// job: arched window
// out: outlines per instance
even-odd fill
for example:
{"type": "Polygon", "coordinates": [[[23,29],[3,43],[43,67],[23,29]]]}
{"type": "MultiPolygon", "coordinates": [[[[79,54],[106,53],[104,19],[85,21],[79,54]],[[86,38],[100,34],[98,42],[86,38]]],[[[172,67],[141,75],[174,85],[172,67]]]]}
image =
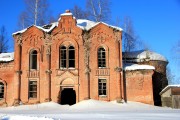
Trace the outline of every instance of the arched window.
{"type": "Polygon", "coordinates": [[[105,49],[101,47],[101,48],[98,49],[98,67],[106,67],[106,53],[105,49]]]}
{"type": "Polygon", "coordinates": [[[4,98],[4,85],[1,81],[0,84],[0,100],[4,98]]]}
{"type": "Polygon", "coordinates": [[[64,47],[66,46],[61,46],[60,49],[60,61],[59,59],[60,63],[60,68],[74,68],[75,66],[75,48],[72,46],[71,46],[68,48],[64,47]]]}
{"type": "Polygon", "coordinates": [[[37,52],[38,51],[34,50],[30,52],[30,69],[37,69],[37,52]]]}
{"type": "Polygon", "coordinates": [[[65,46],[61,46],[60,49],[60,68],[66,68],[66,63],[67,65],[66,61],[67,57],[66,55],[66,51],[67,51],[65,46]]]}
{"type": "Polygon", "coordinates": [[[75,66],[75,50],[73,46],[70,46],[68,50],[68,54],[69,62],[68,61],[69,66],[67,67],[71,68],[74,68],[75,66]]]}

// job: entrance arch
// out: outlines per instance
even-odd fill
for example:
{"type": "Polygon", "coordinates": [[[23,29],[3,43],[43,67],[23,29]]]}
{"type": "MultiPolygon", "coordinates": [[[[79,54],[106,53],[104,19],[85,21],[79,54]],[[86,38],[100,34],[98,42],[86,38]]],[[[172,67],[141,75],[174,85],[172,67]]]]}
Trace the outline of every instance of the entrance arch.
{"type": "Polygon", "coordinates": [[[67,78],[63,80],[62,80],[59,93],[59,103],[63,105],[69,104],[67,105],[72,105],[76,103],[76,92],[74,80],[71,78],[67,78]]]}
{"type": "Polygon", "coordinates": [[[61,93],[61,103],[59,104],[66,105],[64,104],[72,105],[76,103],[76,94],[75,90],[72,89],[74,88],[64,88],[61,93]]]}

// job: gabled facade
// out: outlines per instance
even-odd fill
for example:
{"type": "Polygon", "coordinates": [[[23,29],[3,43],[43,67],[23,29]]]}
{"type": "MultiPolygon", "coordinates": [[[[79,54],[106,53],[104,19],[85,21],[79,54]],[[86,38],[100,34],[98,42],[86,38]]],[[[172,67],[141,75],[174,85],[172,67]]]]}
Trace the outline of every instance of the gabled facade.
{"type": "Polygon", "coordinates": [[[57,22],[41,27],[37,26],[33,26],[13,34],[15,51],[14,52],[14,57],[12,60],[4,61],[0,61],[0,105],[3,106],[9,106],[23,104],[32,104],[53,101],[62,104],[69,104],[71,105],[86,99],[92,99],[109,101],[116,100],[120,102],[124,99],[141,102],[149,104],[154,104],[153,97],[153,91],[152,76],[154,72],[154,67],[150,69],[144,68],[141,70],[127,70],[123,76],[122,51],[122,29],[117,27],[111,26],[105,23],[101,22],[96,23],[88,20],[76,20],[70,11],[66,11],[66,13],[62,14],[57,22]]]}
{"type": "MultiPolygon", "coordinates": [[[[36,26],[32,26],[23,31],[18,32],[14,34],[15,44],[15,51],[14,66],[16,74],[14,77],[15,88],[16,88],[14,96],[15,98],[14,104],[18,104],[20,100],[25,104],[52,101],[58,102],[64,104],[68,101],[71,105],[82,100],[92,98],[90,99],[105,100],[113,100],[120,99],[122,95],[120,88],[122,80],[122,72],[113,69],[118,68],[122,68],[121,34],[121,28],[117,29],[104,23],[96,23],[91,26],[90,25],[86,25],[86,29],[82,26],[77,24],[78,22],[68,10],[65,14],[61,14],[61,16],[58,22],[46,29],[44,28],[40,28],[36,26]],[[65,98],[69,95],[69,98],[65,98]],[[70,101],[67,99],[71,99],[70,101]]],[[[81,24],[89,24],[87,21],[80,20],[81,24]]]]}

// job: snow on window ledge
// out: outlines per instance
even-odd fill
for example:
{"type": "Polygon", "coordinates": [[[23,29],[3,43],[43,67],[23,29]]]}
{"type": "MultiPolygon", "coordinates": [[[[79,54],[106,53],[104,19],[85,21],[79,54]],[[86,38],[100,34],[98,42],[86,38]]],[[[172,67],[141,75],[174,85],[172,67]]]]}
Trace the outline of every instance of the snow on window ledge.
{"type": "Polygon", "coordinates": [[[99,97],[104,98],[108,97],[106,96],[108,95],[99,95],[99,97]]]}
{"type": "Polygon", "coordinates": [[[108,67],[97,67],[100,69],[106,69],[108,67]]]}

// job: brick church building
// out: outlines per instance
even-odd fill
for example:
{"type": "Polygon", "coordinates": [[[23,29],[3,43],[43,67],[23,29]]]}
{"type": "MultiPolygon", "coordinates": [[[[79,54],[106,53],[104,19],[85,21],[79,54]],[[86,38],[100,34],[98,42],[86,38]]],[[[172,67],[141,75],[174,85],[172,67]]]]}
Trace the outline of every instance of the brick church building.
{"type": "Polygon", "coordinates": [[[164,71],[168,62],[163,56],[156,54],[159,57],[152,57],[154,52],[146,51],[139,52],[138,55],[134,56],[129,53],[128,57],[122,57],[122,29],[118,27],[109,25],[102,22],[97,22],[81,19],[76,19],[67,9],[66,13],[60,15],[59,21],[42,27],[33,25],[21,31],[13,33],[15,51],[12,53],[0,53],[0,106],[15,106],[21,104],[33,104],[53,101],[62,104],[67,104],[71,105],[86,99],[91,99],[109,101],[116,100],[120,102],[124,100],[136,101],[150,104],[154,104],[158,95],[155,91],[163,89],[167,82],[166,78],[163,83],[162,78],[166,77],[164,71]],[[155,75],[156,71],[158,73],[162,73],[162,77],[158,78],[159,76],[155,75]],[[146,54],[145,58],[143,57],[139,58],[139,54],[146,54]],[[161,78],[161,83],[156,82],[161,78]],[[127,62],[123,65],[123,60],[127,62]]]}

